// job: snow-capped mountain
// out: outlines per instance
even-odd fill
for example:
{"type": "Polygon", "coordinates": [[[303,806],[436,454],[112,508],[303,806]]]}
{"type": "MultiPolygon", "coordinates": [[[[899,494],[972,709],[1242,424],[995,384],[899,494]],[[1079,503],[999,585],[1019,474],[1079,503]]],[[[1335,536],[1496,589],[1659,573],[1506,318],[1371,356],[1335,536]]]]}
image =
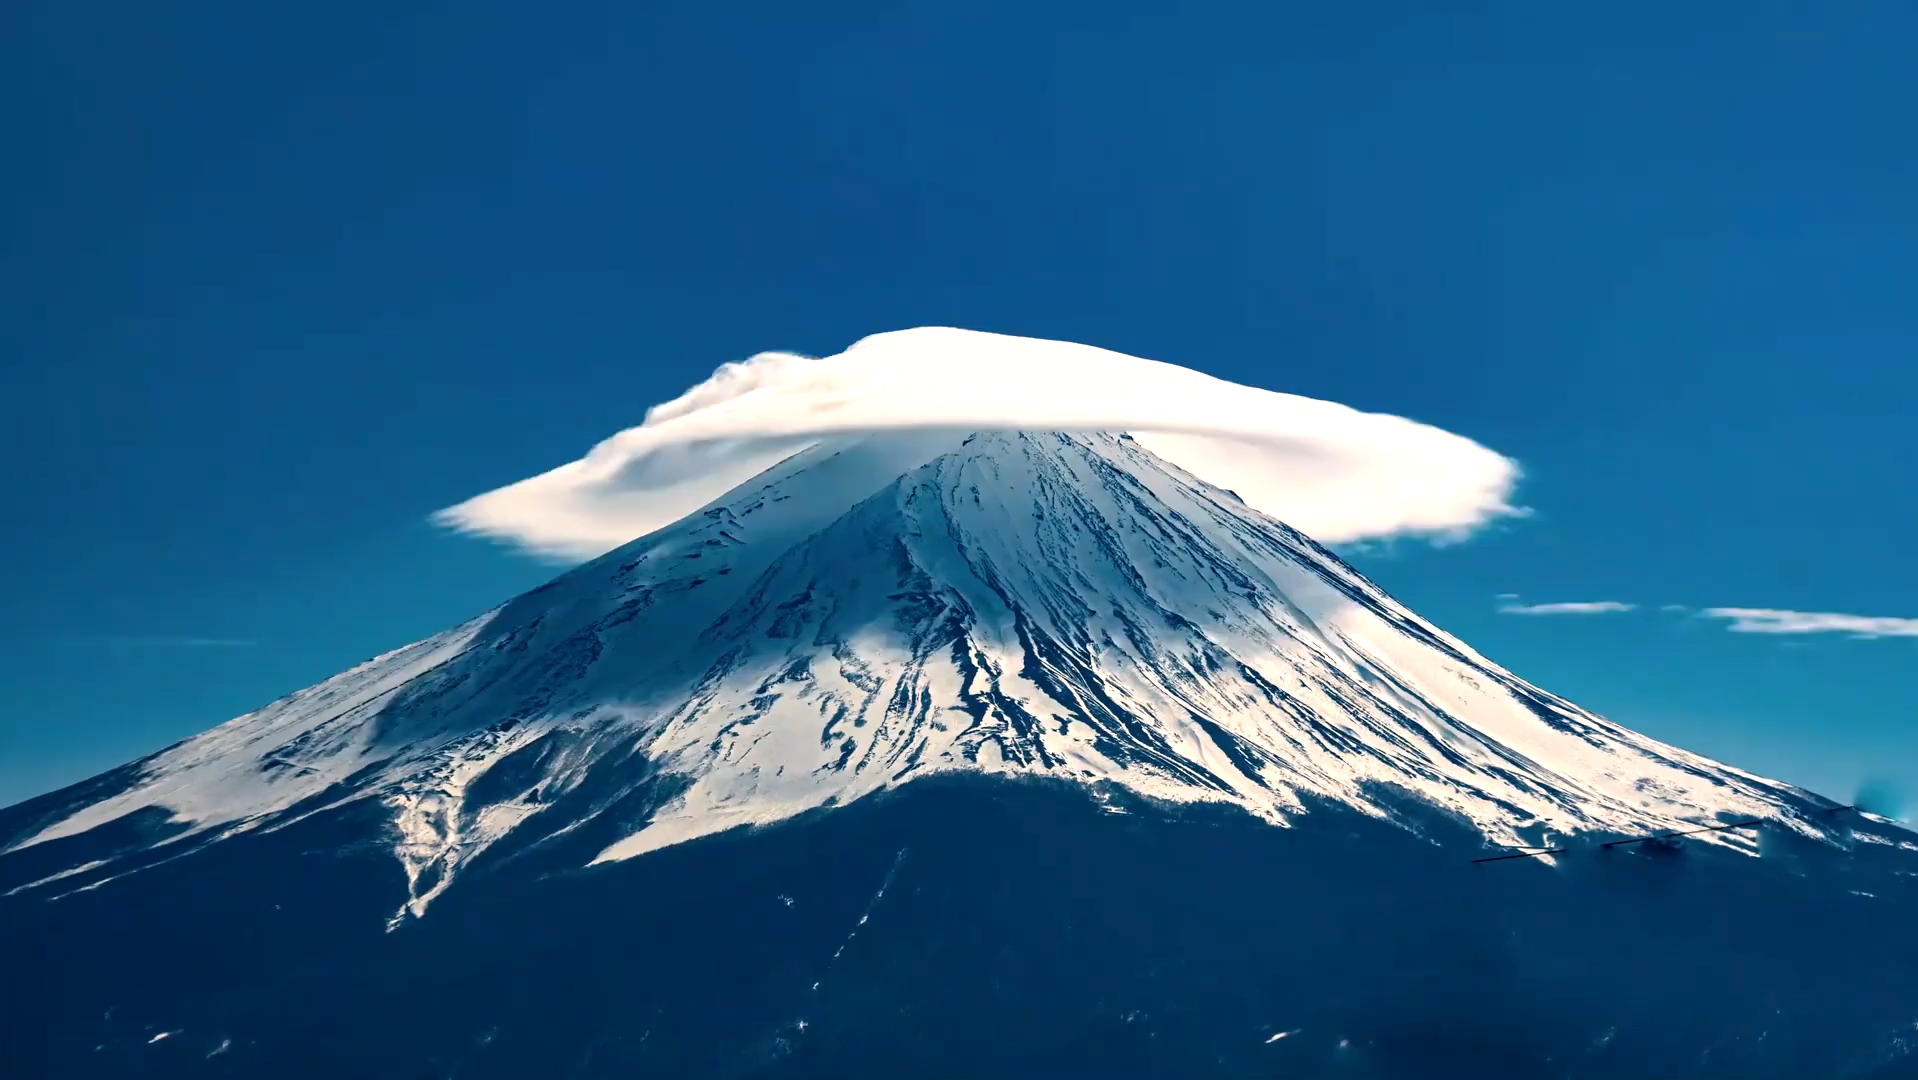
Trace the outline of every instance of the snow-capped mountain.
{"type": "MultiPolygon", "coordinates": [[[[1383,817],[1406,795],[1472,822],[1490,844],[1546,844],[1579,833],[1636,833],[1756,818],[1815,833],[1820,814],[1802,793],[1649,740],[1530,686],[1409,612],[1325,549],[1119,436],[1042,433],[909,434],[834,441],[803,452],[687,519],[617,550],[463,626],[381,657],[155,755],[49,809],[10,849],[77,834],[145,809],[165,812],[162,846],[182,852],[240,831],[278,827],[354,800],[377,801],[390,815],[393,851],[412,883],[405,911],[418,916],[476,854],[519,829],[546,836],[619,804],[633,785],[600,781],[591,802],[552,809],[597,773],[674,776],[679,790],[597,858],[614,861],[744,823],[764,824],[944,770],[1028,773],[1116,785],[1171,801],[1226,801],[1283,825],[1319,795],[1383,817]]],[[[111,858],[84,871],[62,866],[45,885],[70,888],[112,876],[111,858]]]]}
{"type": "Polygon", "coordinates": [[[1402,607],[1329,551],[1118,435],[925,431],[836,438],[809,447],[694,513],[448,632],[400,649],[96,779],[0,812],[0,941],[46,971],[49,989],[0,1043],[46,1030],[35,1065],[71,1075],[269,1069],[284,1074],[527,1075],[879,1075],[968,1061],[987,1072],[1265,1075],[1262,1054],[1301,1054],[1301,1075],[1453,1075],[1405,1068],[1407,1047],[1513,1039],[1518,1057],[1457,1050],[1462,1075],[1667,1075],[1861,1075],[1906,1059],[1905,1019],[1918,1024],[1918,942],[1895,906],[1918,899],[1918,843],[1888,823],[1643,737],[1529,685],[1402,607]],[[1651,847],[1606,863],[1595,841],[1750,821],[1763,825],[1701,834],[1697,865],[1716,869],[1681,886],[1615,878],[1620,866],[1656,866],[1651,847]],[[846,958],[884,903],[902,912],[879,970],[846,958]],[[1667,909],[1742,935],[1734,948],[1632,913],[1655,894],[1667,909]],[[1573,849],[1473,879],[1470,859],[1507,844],[1573,849]],[[954,1049],[948,1020],[968,1011],[1011,1042],[954,1049]],[[1637,949],[1652,942],[1699,985],[1661,988],[1637,949]],[[1749,1031],[1731,985],[1751,986],[1779,1016],[1749,1031]],[[1821,973],[1834,966],[1862,986],[1834,1020],[1821,973]],[[1558,1003],[1529,1035],[1516,1018],[1539,993],[1558,1003]],[[1018,1017],[1060,1010],[1072,1023],[1027,1029],[1018,1017]],[[1743,942],[1777,931],[1793,939],[1746,957],[1743,942]],[[382,1035],[374,1016],[433,1017],[382,1035]],[[1457,1013],[1458,992],[1507,1006],[1457,1013]],[[602,969],[607,948],[634,965],[602,969]]]}

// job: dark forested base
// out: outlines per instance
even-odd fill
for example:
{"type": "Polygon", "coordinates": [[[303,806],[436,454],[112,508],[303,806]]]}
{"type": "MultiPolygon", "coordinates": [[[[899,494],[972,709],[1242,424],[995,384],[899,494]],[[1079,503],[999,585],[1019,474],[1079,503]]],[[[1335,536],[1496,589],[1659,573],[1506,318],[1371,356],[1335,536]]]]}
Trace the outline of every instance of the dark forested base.
{"type": "MultiPolygon", "coordinates": [[[[1105,809],[1078,787],[972,778],[929,779],[846,808],[676,846],[629,862],[579,870],[600,838],[516,853],[469,872],[419,920],[385,930],[406,891],[390,852],[362,843],[376,823],[348,813],[236,840],[49,903],[34,889],[0,900],[0,941],[11,1002],[0,1015],[0,1076],[540,1077],[1727,1077],[1918,1076],[1918,853],[1876,843],[1841,848],[1770,838],[1762,860],[1712,850],[1577,852],[1557,867],[1520,862],[1473,866],[1477,835],[1433,820],[1423,837],[1332,807],[1281,830],[1222,809],[1167,810],[1116,796],[1105,809]]],[[[0,890],[26,881],[22,853],[0,859],[0,890]]]]}

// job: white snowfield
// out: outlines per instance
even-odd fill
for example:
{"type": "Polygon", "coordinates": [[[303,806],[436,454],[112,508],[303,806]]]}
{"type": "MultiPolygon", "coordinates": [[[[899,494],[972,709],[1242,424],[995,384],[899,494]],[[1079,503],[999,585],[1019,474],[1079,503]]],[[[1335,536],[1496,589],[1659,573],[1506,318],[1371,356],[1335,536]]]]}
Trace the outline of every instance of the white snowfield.
{"type": "MultiPolygon", "coordinates": [[[[458,628],[381,657],[136,763],[124,784],[82,791],[13,849],[74,835],[146,808],[164,809],[176,830],[158,842],[185,850],[238,831],[276,828],[346,804],[381,807],[411,892],[398,918],[420,914],[474,857],[503,838],[556,836],[611,813],[626,821],[635,795],[667,776],[671,793],[595,861],[619,860],[739,825],[771,823],[940,772],[962,770],[1112,783],[1159,800],[1227,802],[1280,826],[1326,798],[1417,829],[1421,801],[1471,823],[1493,844],[1537,844],[1582,833],[1632,834],[1760,817],[1812,835],[1823,832],[1813,796],[1647,739],[1534,688],[1423,621],[1313,542],[1116,434],[916,432],[833,438],[794,455],[698,511],[458,628]]],[[[1749,847],[1749,837],[1725,831],[1707,841],[1749,847]]]]}

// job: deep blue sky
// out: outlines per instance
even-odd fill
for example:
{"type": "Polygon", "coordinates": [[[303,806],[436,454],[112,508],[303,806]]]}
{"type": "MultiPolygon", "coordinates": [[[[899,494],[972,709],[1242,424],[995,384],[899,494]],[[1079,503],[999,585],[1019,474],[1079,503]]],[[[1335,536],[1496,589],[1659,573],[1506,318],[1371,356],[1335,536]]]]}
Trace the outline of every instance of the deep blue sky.
{"type": "Polygon", "coordinates": [[[1918,616],[1913,465],[1918,458],[1918,142],[1909,137],[1918,10],[1908,3],[1186,5],[950,3],[709,4],[26,2],[0,13],[0,74],[8,163],[0,175],[0,394],[7,508],[0,543],[0,804],[121,762],[470,615],[547,577],[552,568],[427,525],[430,511],[569,459],[725,362],[773,347],[827,354],[871,332],[934,323],[1077,340],[1445,426],[1521,460],[1534,517],[1445,550],[1407,544],[1359,560],[1414,607],[1528,678],[1651,734],[1841,796],[1870,774],[1918,781],[1918,639],[1730,634],[1721,623],[1647,610],[1609,616],[1500,616],[1494,594],[1918,616]]]}

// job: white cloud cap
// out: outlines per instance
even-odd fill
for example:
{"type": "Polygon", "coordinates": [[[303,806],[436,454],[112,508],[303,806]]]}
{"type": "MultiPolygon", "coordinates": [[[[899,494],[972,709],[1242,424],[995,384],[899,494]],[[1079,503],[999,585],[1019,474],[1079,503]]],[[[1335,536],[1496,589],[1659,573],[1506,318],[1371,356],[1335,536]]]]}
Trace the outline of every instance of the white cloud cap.
{"type": "Polygon", "coordinates": [[[647,412],[643,423],[600,442],[586,457],[438,512],[440,523],[558,558],[587,559],[681,518],[795,451],[831,436],[907,429],[1126,431],[1153,452],[1212,483],[1234,490],[1250,505],[1328,544],[1414,534],[1455,539],[1499,516],[1521,513],[1508,500],[1520,472],[1514,462],[1466,438],[1397,416],[1366,413],[1339,404],[1238,385],[1193,370],[1083,345],[946,328],[922,328],[874,335],[837,355],[816,359],[775,352],[723,365],[706,381],[647,412]]]}

